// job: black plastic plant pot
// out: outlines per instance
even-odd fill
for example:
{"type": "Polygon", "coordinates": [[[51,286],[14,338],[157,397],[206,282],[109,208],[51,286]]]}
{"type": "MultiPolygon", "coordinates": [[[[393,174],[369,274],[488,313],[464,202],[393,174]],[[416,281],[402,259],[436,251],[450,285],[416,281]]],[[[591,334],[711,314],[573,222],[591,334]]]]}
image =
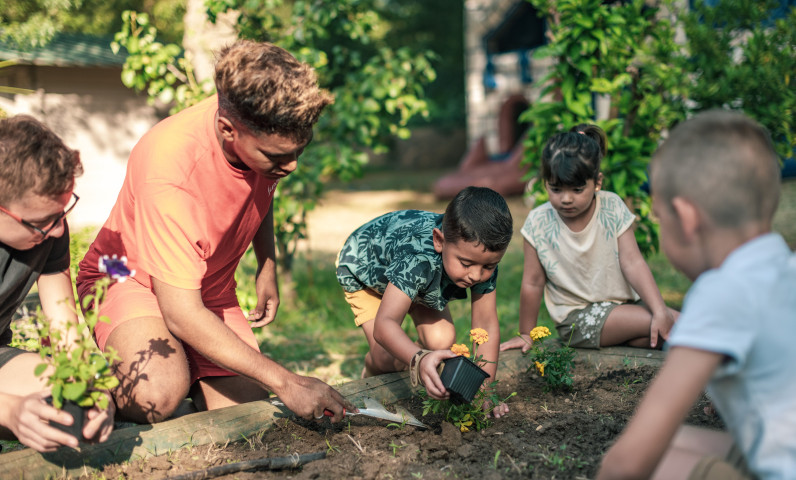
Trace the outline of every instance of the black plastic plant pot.
{"type": "MultiPolygon", "coordinates": [[[[77,438],[81,442],[86,441],[82,432],[84,425],[86,410],[70,400],[65,400],[61,410],[72,416],[74,420],[72,424],[68,426],[54,421],[48,422],[50,426],[65,432],[77,438]]],[[[52,397],[47,396],[46,401],[48,404],[52,405],[52,397]]]]}
{"type": "Polygon", "coordinates": [[[456,404],[463,404],[470,403],[485,379],[490,375],[482,369],[468,358],[462,356],[458,356],[444,361],[444,366],[440,377],[444,385],[450,393],[450,400],[456,404]]]}

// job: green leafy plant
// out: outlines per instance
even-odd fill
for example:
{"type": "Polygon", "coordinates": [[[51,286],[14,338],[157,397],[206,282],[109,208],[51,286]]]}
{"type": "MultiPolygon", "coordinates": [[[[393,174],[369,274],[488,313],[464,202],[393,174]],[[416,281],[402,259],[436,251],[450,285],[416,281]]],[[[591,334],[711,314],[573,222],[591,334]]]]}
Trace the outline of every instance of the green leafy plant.
{"type": "Polygon", "coordinates": [[[683,68],[694,79],[689,94],[693,110],[698,111],[713,108],[737,109],[756,119],[770,131],[777,151],[784,158],[793,157],[796,146],[796,130],[793,119],[796,111],[796,80],[793,74],[796,70],[796,7],[792,6],[784,7],[780,0],[722,0],[709,5],[702,1],[694,2],[694,10],[682,16],[687,42],[688,55],[683,57],[683,68]],[[778,8],[784,10],[782,18],[772,19],[778,8]]]}
{"type": "Polygon", "coordinates": [[[545,391],[569,389],[573,384],[571,373],[574,366],[575,350],[568,345],[556,346],[548,344],[545,340],[552,334],[547,327],[537,326],[529,332],[533,344],[527,354],[533,363],[528,369],[528,371],[536,370],[545,381],[545,391]]]}
{"type": "Polygon", "coordinates": [[[50,339],[40,344],[39,353],[44,361],[35,367],[34,373],[38,376],[47,374],[47,385],[51,387],[52,405],[60,410],[67,400],[85,408],[96,406],[102,409],[106,409],[110,400],[107,391],[118,386],[119,382],[112,369],[112,364],[120,359],[116,351],[110,348],[103,352],[98,349],[93,338],[94,329],[99,322],[109,323],[109,318],[99,315],[99,308],[109,286],[115,281],[125,281],[127,277],[134,275],[126,266],[126,258],[121,258],[104,256],[100,261],[100,271],[107,275],[95,282],[92,293],[83,298],[83,315],[85,327],[76,322],[67,325],[63,328],[54,328],[51,321],[43,316],[39,310],[35,320],[37,333],[40,339],[50,339]]]}

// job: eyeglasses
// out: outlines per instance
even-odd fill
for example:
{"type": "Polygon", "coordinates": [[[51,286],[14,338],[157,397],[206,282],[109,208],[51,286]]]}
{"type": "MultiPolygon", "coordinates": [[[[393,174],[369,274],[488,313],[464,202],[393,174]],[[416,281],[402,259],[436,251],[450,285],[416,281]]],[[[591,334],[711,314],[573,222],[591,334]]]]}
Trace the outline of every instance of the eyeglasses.
{"type": "Polygon", "coordinates": [[[0,211],[2,211],[21,224],[31,229],[44,237],[60,224],[63,219],[72,211],[80,197],[73,192],[70,202],[61,214],[59,214],[47,227],[43,229],[25,220],[0,205],[0,211]]]}

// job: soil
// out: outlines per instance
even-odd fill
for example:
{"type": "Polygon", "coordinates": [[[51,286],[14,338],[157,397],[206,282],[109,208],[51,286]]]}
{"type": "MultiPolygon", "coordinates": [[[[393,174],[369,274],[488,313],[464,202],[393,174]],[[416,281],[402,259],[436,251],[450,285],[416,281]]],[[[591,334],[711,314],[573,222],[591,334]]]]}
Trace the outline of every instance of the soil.
{"type": "MultiPolygon", "coordinates": [[[[623,429],[657,370],[649,366],[598,371],[592,364],[577,362],[573,377],[574,386],[570,391],[561,393],[544,393],[542,379],[535,374],[525,373],[502,379],[497,386],[501,395],[517,392],[508,402],[511,412],[484,430],[462,433],[439,415],[422,416],[421,400],[416,397],[400,404],[430,427],[425,431],[412,426],[388,427],[385,422],[357,416],[334,426],[327,421],[285,420],[259,435],[240,442],[223,445],[209,445],[180,450],[169,454],[106,467],[103,472],[106,477],[138,480],[172,477],[221,465],[264,458],[326,452],[326,458],[310,462],[300,468],[241,472],[217,477],[223,479],[383,479],[414,478],[431,479],[454,478],[503,479],[587,479],[595,476],[603,455],[623,429]]],[[[686,419],[687,423],[714,429],[724,428],[717,416],[706,415],[702,409],[709,404],[704,396],[694,406],[686,419]]]]}

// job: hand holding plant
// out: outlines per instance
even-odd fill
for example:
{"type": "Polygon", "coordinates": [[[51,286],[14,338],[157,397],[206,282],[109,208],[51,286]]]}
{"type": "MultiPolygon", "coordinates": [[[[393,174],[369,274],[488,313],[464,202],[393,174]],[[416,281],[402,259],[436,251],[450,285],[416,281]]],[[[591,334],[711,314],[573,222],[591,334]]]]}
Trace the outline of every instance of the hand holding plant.
{"type": "MultiPolygon", "coordinates": [[[[456,402],[436,400],[428,397],[426,392],[422,392],[427,398],[423,401],[424,408],[423,415],[445,412],[445,420],[450,422],[459,428],[461,432],[466,432],[472,429],[480,430],[491,425],[489,418],[494,406],[505,406],[505,401],[516,393],[515,391],[503,400],[498,396],[496,390],[497,380],[485,387],[477,388],[474,399],[470,402],[456,402]]],[[[478,346],[488,342],[489,336],[485,329],[476,328],[471,330],[469,338],[472,345],[472,351],[466,344],[454,344],[451,348],[452,352],[468,359],[479,367],[491,362],[484,360],[482,355],[478,355],[478,346]]],[[[506,408],[495,408],[500,412],[505,413],[506,408]]]]}
{"type": "MultiPolygon", "coordinates": [[[[53,328],[51,321],[39,313],[35,319],[37,332],[40,339],[50,339],[41,343],[39,353],[43,360],[34,370],[35,376],[47,375],[47,385],[51,387],[51,401],[54,408],[63,409],[68,401],[84,409],[93,408],[100,411],[114,410],[108,391],[118,386],[119,382],[112,369],[113,362],[120,360],[117,353],[112,347],[103,352],[98,349],[93,338],[94,329],[99,321],[109,323],[109,318],[99,315],[100,304],[113,281],[123,282],[135,273],[127,268],[125,258],[103,256],[100,260],[99,271],[108,275],[96,281],[92,294],[86,296],[82,302],[85,327],[77,322],[71,322],[63,328],[53,328]]],[[[76,417],[75,424],[83,424],[76,417]]],[[[105,423],[110,423],[112,419],[112,412],[109,419],[105,423]]],[[[96,419],[98,415],[93,415],[90,420],[96,419]]]]}

